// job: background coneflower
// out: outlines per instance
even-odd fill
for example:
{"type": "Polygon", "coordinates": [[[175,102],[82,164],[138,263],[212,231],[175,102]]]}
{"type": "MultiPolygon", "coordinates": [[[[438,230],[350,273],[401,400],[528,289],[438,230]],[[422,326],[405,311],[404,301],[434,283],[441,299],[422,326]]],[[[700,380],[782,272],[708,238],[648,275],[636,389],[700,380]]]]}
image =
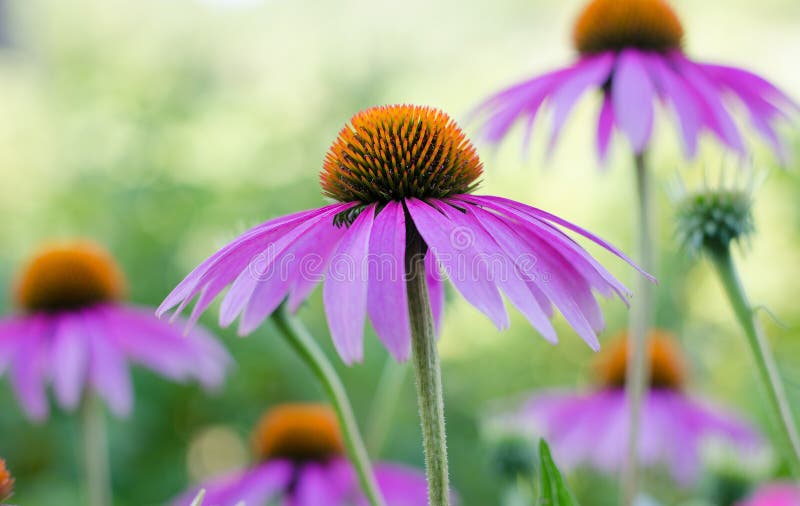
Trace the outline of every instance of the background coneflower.
{"type": "Polygon", "coordinates": [[[140,364],[173,381],[197,380],[207,388],[220,386],[231,360],[226,351],[203,329],[197,328],[187,337],[153,316],[151,311],[124,303],[125,280],[121,270],[109,253],[96,244],[85,241],[68,241],[44,247],[33,256],[21,272],[15,295],[22,313],[0,320],[0,375],[8,366],[13,388],[26,414],[35,421],[46,418],[49,410],[45,383],[52,382],[56,401],[63,409],[72,410],[81,405],[91,506],[110,504],[104,417],[98,398],[103,400],[116,416],[128,416],[133,404],[133,392],[128,370],[128,362],[140,364]]]}
{"type": "Polygon", "coordinates": [[[176,315],[199,294],[191,319],[196,319],[228,284],[232,286],[221,303],[220,324],[227,325],[240,315],[240,333],[250,333],[288,297],[288,306],[294,310],[324,277],[323,296],[327,318],[336,349],[347,364],[362,360],[364,324],[368,314],[380,339],[397,360],[406,360],[413,351],[432,505],[448,504],[449,498],[441,377],[434,333],[434,315],[441,310],[443,292],[438,281],[441,267],[458,291],[502,329],[509,325],[501,291],[548,341],[557,341],[551,321],[554,306],[593,349],[600,347],[595,334],[605,325],[593,291],[608,297],[617,295],[624,300],[628,290],[558,227],[574,231],[629,261],[621,252],[590,233],[545,211],[500,197],[472,195],[483,169],[472,143],[449,116],[434,108],[404,105],[370,108],[355,115],[340,133],[326,157],[321,176],[322,191],[338,203],[272,220],[248,231],[201,264],[175,288],[158,309],[161,315],[177,305],[176,315]]]}
{"type": "MultiPolygon", "coordinates": [[[[641,443],[638,447],[638,459],[641,464],[650,467],[665,463],[675,481],[685,487],[698,482],[701,469],[701,447],[708,439],[720,439],[735,446],[745,454],[750,450],[755,450],[760,438],[749,424],[705,401],[692,398],[686,390],[686,362],[674,337],[664,331],[653,331],[648,335],[649,388],[642,403],[641,443]]],[[[598,356],[595,362],[596,389],[589,393],[550,392],[536,395],[513,417],[514,425],[526,431],[536,430],[549,440],[555,454],[566,469],[587,465],[607,473],[619,472],[626,465],[626,446],[629,423],[624,387],[630,353],[627,339],[623,335],[598,356]]]]}
{"type": "MultiPolygon", "coordinates": [[[[268,409],[253,432],[253,444],[256,461],[252,467],[212,479],[174,501],[175,506],[188,506],[201,488],[206,491],[203,502],[204,506],[232,506],[241,503],[251,506],[265,506],[275,501],[296,506],[358,506],[367,504],[367,499],[361,491],[353,466],[344,457],[344,444],[335,412],[327,405],[309,403],[305,404],[281,404],[268,409]]],[[[374,466],[377,482],[389,506],[418,506],[426,503],[427,495],[425,478],[422,472],[398,464],[381,463],[374,466]]]]}

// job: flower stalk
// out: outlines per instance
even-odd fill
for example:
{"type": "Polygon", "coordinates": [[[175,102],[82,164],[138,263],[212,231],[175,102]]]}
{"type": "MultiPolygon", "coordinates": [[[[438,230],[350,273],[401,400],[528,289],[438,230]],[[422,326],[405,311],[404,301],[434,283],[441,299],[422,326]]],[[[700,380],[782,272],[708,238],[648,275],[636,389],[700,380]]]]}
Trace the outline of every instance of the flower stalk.
{"type": "Polygon", "coordinates": [[[81,407],[81,419],[83,434],[85,475],[88,506],[110,506],[112,502],[112,493],[110,479],[106,422],[102,404],[96,396],[87,392],[81,407]]]}
{"type": "Polygon", "coordinates": [[[757,321],[752,307],[747,297],[734,263],[729,248],[709,251],[709,256],[721,281],[738,321],[745,333],[774,417],[774,422],[778,424],[784,441],[782,447],[795,479],[800,479],[800,440],[797,423],[794,419],[777,367],[776,362],[763,331],[757,321]]]}
{"type": "Polygon", "coordinates": [[[357,473],[361,487],[371,506],[385,506],[385,502],[379,490],[367,452],[358,427],[354,413],[341,380],[332,365],[314,339],[300,322],[294,318],[286,307],[282,306],[273,315],[273,321],[286,340],[311,370],[321,384],[334,408],[343,433],[345,444],[349,458],[357,473]]]}
{"type": "MultiPolygon", "coordinates": [[[[639,489],[639,476],[638,455],[641,415],[642,400],[648,387],[647,380],[649,376],[647,356],[647,336],[651,326],[653,317],[654,285],[643,276],[638,276],[636,298],[632,304],[628,343],[631,358],[627,364],[626,381],[626,392],[628,408],[629,427],[626,465],[623,474],[623,490],[624,504],[628,506],[633,504],[639,489]]],[[[654,245],[652,184],[644,153],[635,156],[636,189],[638,209],[637,228],[638,262],[643,271],[653,274],[656,262],[654,245]]]]}
{"type": "Polygon", "coordinates": [[[431,309],[424,265],[425,245],[413,227],[407,241],[406,265],[408,304],[412,338],[412,350],[423,439],[430,506],[446,506],[450,505],[448,467],[441,368],[436,343],[433,318],[431,309]]]}

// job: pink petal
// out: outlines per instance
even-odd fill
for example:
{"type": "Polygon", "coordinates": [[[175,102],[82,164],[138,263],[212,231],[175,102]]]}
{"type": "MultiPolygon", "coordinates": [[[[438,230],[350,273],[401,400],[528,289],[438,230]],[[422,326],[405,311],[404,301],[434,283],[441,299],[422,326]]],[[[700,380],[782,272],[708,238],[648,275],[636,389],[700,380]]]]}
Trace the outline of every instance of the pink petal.
{"type": "Polygon", "coordinates": [[[597,148],[600,162],[604,164],[607,160],[608,151],[615,121],[613,107],[611,99],[605,94],[598,119],[597,134],[597,148]]]}
{"type": "Polygon", "coordinates": [[[479,254],[474,245],[474,232],[468,228],[459,226],[431,206],[417,199],[406,199],[406,205],[416,227],[440,265],[447,271],[449,279],[464,297],[469,302],[489,317],[499,329],[508,328],[509,321],[498,289],[491,280],[486,265],[480,261],[479,254]]]}
{"type": "Polygon", "coordinates": [[[72,410],[77,406],[83,392],[84,383],[87,379],[89,352],[88,339],[81,316],[66,314],[59,318],[52,340],[51,359],[52,372],[55,395],[62,408],[72,410]]]}
{"type": "Polygon", "coordinates": [[[405,276],[405,260],[406,246],[404,208],[400,202],[391,201],[381,210],[375,219],[370,238],[369,255],[369,282],[367,304],[368,314],[378,336],[397,361],[404,361],[409,358],[411,350],[411,334],[408,309],[407,290],[405,276]]]}
{"type": "Polygon", "coordinates": [[[49,357],[50,353],[48,343],[52,324],[46,317],[38,316],[33,316],[20,330],[21,339],[11,366],[11,382],[17,397],[28,417],[36,421],[40,421],[47,417],[49,410],[45,387],[49,357]]]}
{"type": "Polygon", "coordinates": [[[332,337],[336,348],[343,360],[348,365],[363,359],[363,336],[366,313],[368,282],[368,271],[367,258],[369,250],[370,235],[374,219],[376,205],[373,204],[365,208],[349,228],[339,245],[330,264],[323,288],[324,305],[332,337]]]}
{"type": "Polygon", "coordinates": [[[702,126],[701,111],[704,104],[699,104],[693,91],[682,77],[666,64],[663,56],[645,53],[643,57],[645,64],[667,100],[671,103],[680,124],[680,128],[684,150],[686,157],[691,159],[696,155],[699,136],[702,126]]]}
{"type": "Polygon", "coordinates": [[[106,401],[113,414],[119,417],[125,417],[130,413],[133,402],[132,387],[125,356],[110,336],[109,322],[100,314],[91,310],[82,312],[84,319],[84,327],[88,337],[90,350],[89,367],[89,379],[94,389],[101,398],[106,401]]]}
{"type": "Polygon", "coordinates": [[[553,105],[553,126],[548,151],[552,151],[569,114],[582,94],[589,88],[600,88],[608,79],[614,65],[615,55],[609,52],[581,60],[572,70],[571,74],[561,81],[551,97],[551,101],[553,105]]]}
{"type": "Polygon", "coordinates": [[[618,59],[613,79],[611,92],[615,118],[620,128],[627,136],[635,152],[640,154],[644,150],[651,136],[653,127],[655,90],[651,79],[643,63],[641,53],[633,49],[627,49],[622,51],[618,59]]]}

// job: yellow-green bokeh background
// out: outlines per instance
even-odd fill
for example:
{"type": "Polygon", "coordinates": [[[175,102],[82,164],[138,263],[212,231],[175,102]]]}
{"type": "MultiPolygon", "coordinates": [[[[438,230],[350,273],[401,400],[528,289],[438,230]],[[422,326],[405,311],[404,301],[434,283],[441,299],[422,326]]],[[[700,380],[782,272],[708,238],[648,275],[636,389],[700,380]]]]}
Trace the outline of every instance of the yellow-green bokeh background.
{"type": "MultiPolygon", "coordinates": [[[[570,24],[582,1],[534,0],[462,1],[272,0],[4,0],[0,58],[0,312],[14,312],[10,289],[17,268],[40,243],[55,238],[86,236],[108,245],[130,275],[132,301],[153,306],[196,264],[244,228],[277,215],[321,205],[317,176],[325,151],[345,121],[356,111],[377,104],[404,102],[435,105],[461,119],[480,98],[499,87],[568,62],[573,56],[569,41],[570,24]]],[[[277,401],[321,398],[314,381],[268,324],[246,340],[228,331],[218,332],[239,363],[223,391],[211,398],[195,387],[172,385],[147,372],[134,370],[137,405],[131,419],[111,422],[114,485],[119,505],[158,505],[182,490],[191,478],[248,461],[248,431],[264,408],[277,401]]],[[[453,480],[465,506],[497,505],[502,484],[493,473],[481,426],[496,399],[516,398],[541,386],[587,386],[586,367],[593,354],[559,318],[561,345],[549,346],[512,310],[512,329],[499,334],[484,317],[451,292],[441,341],[453,480]]],[[[692,392],[725,404],[766,427],[753,367],[720,289],[706,264],[683,260],[673,240],[668,184],[680,176],[690,187],[725,160],[718,145],[708,138],[696,163],[683,162],[668,115],[661,114],[652,159],[657,172],[661,254],[658,323],[680,335],[694,366],[692,392]]],[[[547,119],[539,123],[529,159],[521,160],[519,133],[497,150],[479,146],[487,168],[481,192],[506,196],[542,207],[581,224],[630,252],[633,215],[631,165],[624,140],[617,137],[609,170],[597,170],[590,126],[598,104],[592,98],[580,103],[553,158],[546,161],[547,119]]],[[[766,180],[757,190],[755,211],[758,231],[740,263],[751,297],[778,315],[786,327],[763,318],[775,346],[794,406],[800,407],[800,249],[800,174],[796,163],[782,170],[757,141],[753,163],[766,180]]],[[[687,29],[687,51],[693,57],[743,66],[763,74],[800,99],[800,4],[795,0],[676,0],[687,29]]],[[[76,420],[58,411],[44,426],[26,423],[4,377],[0,381],[0,452],[18,477],[16,502],[25,505],[82,505],[76,420]]],[[[367,425],[375,388],[387,355],[368,329],[366,362],[347,370],[332,353],[318,292],[300,313],[340,368],[362,424],[367,425]]],[[[382,458],[422,465],[413,388],[404,386],[382,458]]],[[[614,504],[614,481],[579,474],[572,482],[589,506],[614,504]]],[[[620,302],[608,302],[606,340],[626,326],[626,311],[620,302]]],[[[652,476],[647,485],[666,505],[704,492],[677,493],[652,476]]],[[[593,246],[592,251],[624,280],[633,282],[632,270],[593,246]]],[[[786,126],[784,133],[794,146],[800,146],[798,131],[786,126]]],[[[215,306],[202,321],[216,331],[215,306]]]]}

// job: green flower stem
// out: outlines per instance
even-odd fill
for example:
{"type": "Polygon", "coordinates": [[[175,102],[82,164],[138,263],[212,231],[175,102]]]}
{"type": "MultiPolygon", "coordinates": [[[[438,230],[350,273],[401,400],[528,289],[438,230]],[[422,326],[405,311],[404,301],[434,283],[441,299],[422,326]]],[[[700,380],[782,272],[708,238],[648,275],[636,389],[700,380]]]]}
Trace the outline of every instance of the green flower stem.
{"type": "Polygon", "coordinates": [[[408,364],[396,362],[393,357],[388,356],[384,365],[383,371],[374,395],[365,437],[368,450],[371,455],[376,456],[380,454],[394,419],[395,407],[408,373],[408,364]]]}
{"type": "Polygon", "coordinates": [[[426,465],[429,502],[429,506],[446,506],[450,505],[448,467],[441,371],[435,336],[433,319],[430,304],[424,264],[424,245],[420,237],[410,237],[408,243],[406,262],[408,305],[411,326],[413,362],[416,375],[416,383],[426,465]]]}
{"type": "Polygon", "coordinates": [[[798,437],[798,427],[795,421],[779,375],[775,359],[746,295],[729,250],[709,254],[716,269],[735,314],[746,335],[770,404],[770,408],[785,440],[779,447],[783,448],[795,478],[800,480],[800,437],[798,437]]]}
{"type": "MultiPolygon", "coordinates": [[[[642,399],[648,387],[647,381],[649,376],[647,356],[647,336],[652,325],[654,296],[654,286],[645,276],[639,276],[635,298],[632,303],[628,342],[631,357],[627,364],[626,379],[626,395],[628,400],[629,418],[629,427],[626,464],[623,474],[623,498],[626,506],[633,504],[639,489],[639,474],[638,455],[642,399]]],[[[637,225],[638,261],[641,268],[648,273],[654,273],[656,263],[654,246],[652,185],[644,154],[638,154],[635,159],[636,186],[638,210],[637,225]]]]}
{"type": "Polygon", "coordinates": [[[112,493],[110,483],[106,422],[102,404],[94,395],[87,393],[82,403],[81,410],[81,417],[85,471],[87,502],[88,506],[110,506],[112,502],[112,493]]]}
{"type": "Polygon", "coordinates": [[[385,506],[385,502],[379,490],[366,449],[360,434],[355,417],[344,387],[334,368],[314,339],[296,318],[291,315],[287,308],[282,307],[273,314],[273,321],[286,339],[314,374],[322,385],[334,408],[343,432],[348,455],[358,475],[361,486],[371,506],[385,506]]]}

